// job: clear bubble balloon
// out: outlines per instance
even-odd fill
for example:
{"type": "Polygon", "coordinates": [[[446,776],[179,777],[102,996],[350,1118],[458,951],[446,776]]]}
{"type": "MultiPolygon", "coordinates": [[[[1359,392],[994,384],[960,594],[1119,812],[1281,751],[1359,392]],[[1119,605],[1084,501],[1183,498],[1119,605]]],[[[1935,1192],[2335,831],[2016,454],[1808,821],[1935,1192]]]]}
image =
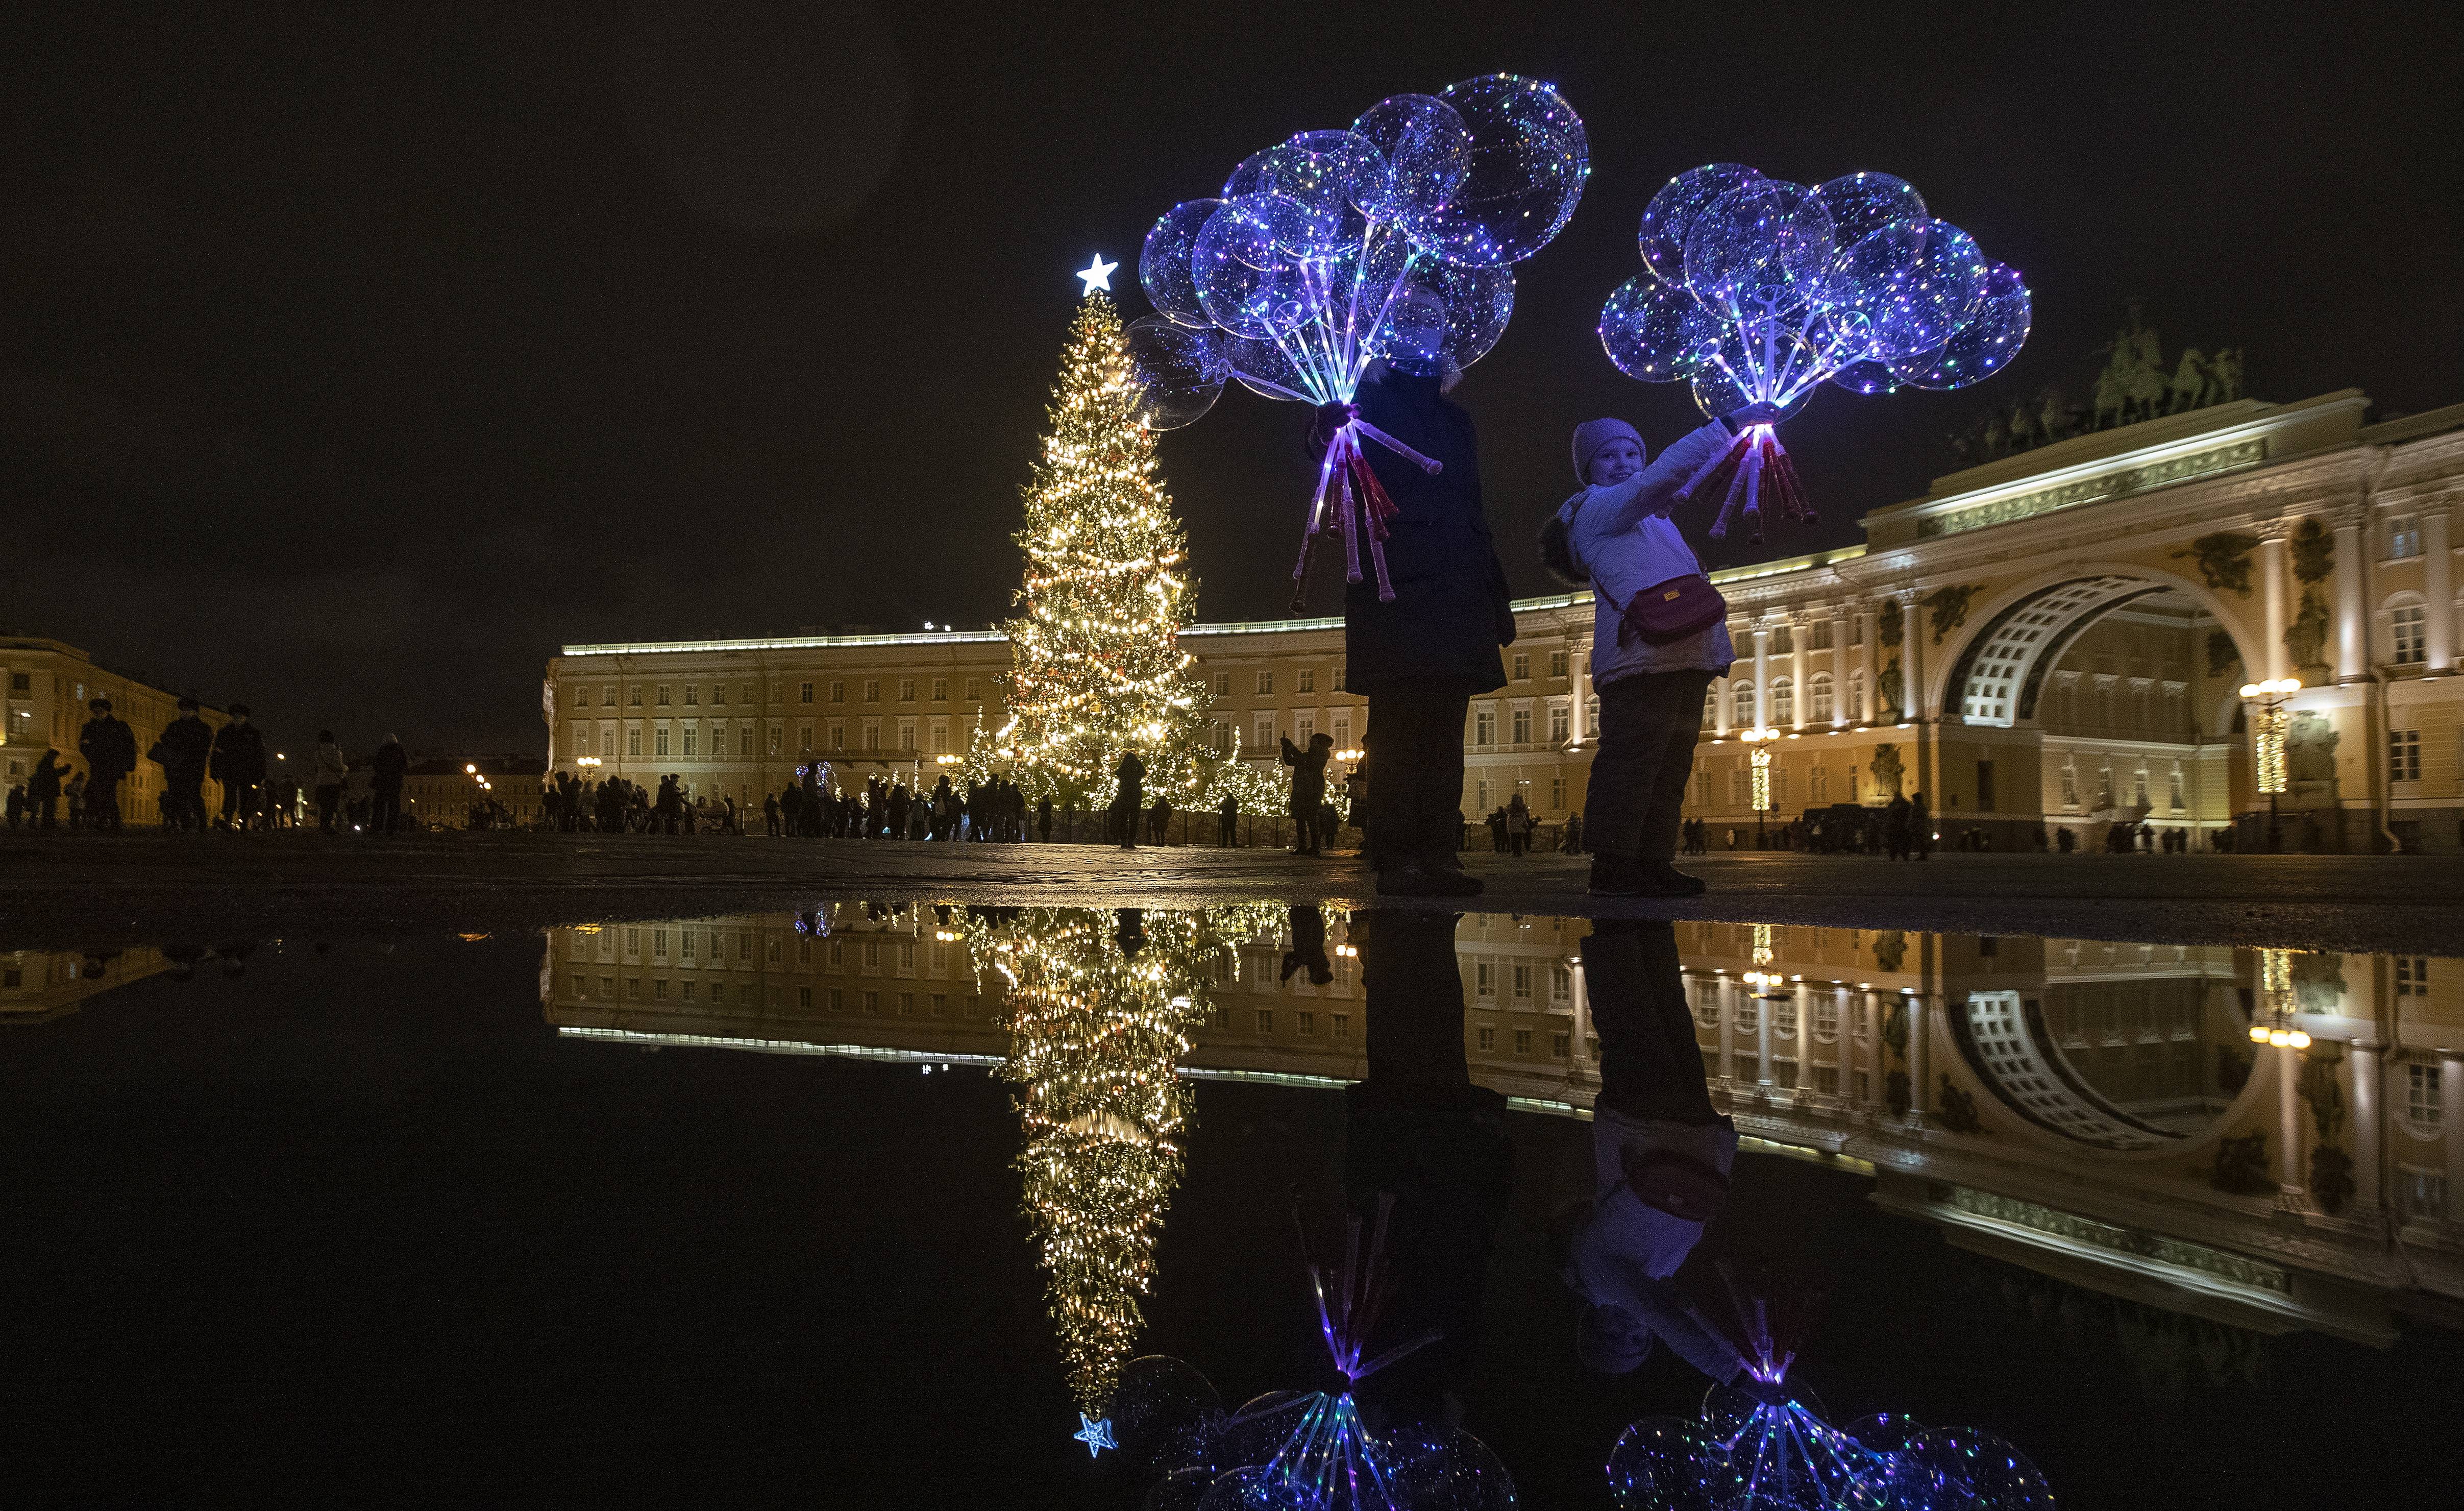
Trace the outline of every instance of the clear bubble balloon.
{"type": "Polygon", "coordinates": [[[1448,319],[1442,352],[1460,367],[1467,367],[1492,349],[1510,321],[1515,298],[1515,278],[1510,267],[1482,268],[1441,262],[1431,265],[1425,276],[1429,284],[1444,300],[1448,319]]]}
{"type": "Polygon", "coordinates": [[[1996,263],[1987,273],[1984,298],[1974,314],[1939,348],[1913,358],[1893,360],[1888,366],[1895,376],[1912,387],[1935,389],[1958,389],[1982,380],[2004,367],[2024,344],[2032,321],[2032,295],[2015,270],[1996,263]]]}
{"type": "Polygon", "coordinates": [[[1471,135],[1470,171],[1441,204],[1433,208],[1407,203],[1397,218],[1416,244],[1447,260],[1482,266],[1497,266],[1529,257],[1550,242],[1574,211],[1588,176],[1588,147],[1577,119],[1551,86],[1517,76],[1490,75],[1448,86],[1441,98],[1456,110],[1471,135]]]}
{"type": "Polygon", "coordinates": [[[1304,208],[1316,249],[1308,255],[1323,256],[1359,233],[1364,220],[1355,206],[1365,188],[1372,193],[1387,173],[1383,157],[1370,141],[1353,130],[1305,131],[1243,162],[1224,186],[1225,199],[1262,191],[1280,195],[1304,208]]]}
{"type": "Polygon", "coordinates": [[[1132,371],[1132,415],[1149,430],[1174,430],[1204,416],[1221,394],[1230,367],[1213,332],[1189,329],[1156,314],[1129,322],[1124,335],[1132,371]]]}
{"type": "Polygon", "coordinates": [[[1940,347],[1975,311],[1984,294],[1988,264],[1972,239],[1955,226],[1938,221],[1895,221],[1868,234],[1842,255],[1833,272],[1833,298],[1854,304],[1872,320],[1871,355],[1887,360],[1915,356],[1940,347]]]}
{"type": "Polygon", "coordinates": [[[1663,1416],[1644,1418],[1629,1427],[1611,1451],[1606,1466],[1612,1494],[1620,1511],[1727,1511],[1741,1500],[1744,1487],[1731,1463],[1727,1448],[1699,1421],[1663,1416]]]}
{"type": "Polygon", "coordinates": [[[1661,282],[1648,276],[1637,276],[1614,292],[1603,310],[1598,333],[1610,358],[1627,375],[1647,382],[1668,382],[1687,378],[1706,346],[1716,346],[1723,322],[1683,286],[1661,282]]]}
{"type": "Polygon", "coordinates": [[[1447,102],[1430,95],[1407,94],[1391,97],[1360,115],[1352,128],[1378,151],[1384,172],[1355,187],[1354,207],[1374,221],[1395,221],[1409,207],[1431,211],[1447,202],[1470,172],[1473,137],[1458,112],[1447,102]]]}
{"type": "Polygon", "coordinates": [[[1262,338],[1232,337],[1223,341],[1221,349],[1233,377],[1251,391],[1277,400],[1306,399],[1309,395],[1309,378],[1299,370],[1287,352],[1275,341],[1262,338]]]}
{"type": "Polygon", "coordinates": [[[1376,1455],[1385,1468],[1389,1503],[1400,1511],[1512,1511],[1517,1500],[1513,1480],[1494,1452],[1479,1438],[1462,1431],[1423,1426],[1403,1429],[1377,1443],[1376,1455]]]}
{"type": "Polygon", "coordinates": [[[1734,189],[1762,176],[1755,169],[1742,165],[1716,163],[1690,169],[1672,178],[1650,201],[1642,214],[1639,238],[1640,252],[1647,270],[1661,279],[1675,284],[1684,282],[1684,244],[1695,219],[1705,207],[1734,189]]]}
{"type": "Polygon", "coordinates": [[[1215,1434],[1221,1431],[1224,1417],[1222,1402],[1213,1384],[1190,1363],[1165,1355],[1148,1355],[1131,1361],[1122,1368],[1109,1410],[1117,1447],[1125,1461],[1150,1471],[1176,1471],[1207,1462],[1215,1434]]]}
{"type": "Polygon", "coordinates": [[[1177,324],[1201,329],[1212,329],[1216,323],[1200,302],[1192,266],[1192,257],[1199,233],[1222,202],[1216,199],[1198,199],[1179,204],[1160,216],[1147,234],[1137,266],[1139,282],[1157,311],[1177,324]]]}
{"type": "Polygon", "coordinates": [[[1830,214],[1810,189],[1783,181],[1759,178],[1727,192],[1693,218],[1684,243],[1684,283],[1700,300],[1717,308],[1772,311],[1799,308],[1824,288],[1837,252],[1830,214]]]}
{"type": "Polygon", "coordinates": [[[1214,322],[1235,335],[1265,338],[1284,334],[1298,325],[1308,313],[1300,267],[1281,250],[1277,223],[1289,202],[1266,193],[1222,203],[1204,223],[1192,253],[1193,278],[1201,306],[1214,322]]]}
{"type": "Polygon", "coordinates": [[[1247,1465],[1263,1465],[1272,1459],[1300,1423],[1307,1408],[1321,1397],[1311,1392],[1268,1391],[1252,1398],[1234,1412],[1218,1438],[1216,1455],[1219,1466],[1227,1469],[1247,1465]]]}
{"type": "Polygon", "coordinates": [[[1855,172],[1824,182],[1814,190],[1832,217],[1837,245],[1845,249],[1883,225],[1899,220],[1930,220],[1923,196],[1905,180],[1885,173],[1855,172]]]}
{"type": "Polygon", "coordinates": [[[1152,1486],[1141,1502],[1141,1511],[1200,1511],[1204,1499],[1218,1477],[1212,1469],[1194,1468],[1176,1471],[1152,1486]]]}
{"type": "Polygon", "coordinates": [[[1964,1482],[1972,1492],[1977,1511],[2054,1511],[2055,1498],[2047,1481],[2034,1464],[2004,1440],[1991,1433],[1968,1428],[1935,1428],[1916,1435],[1901,1455],[1920,1461],[1943,1477],[1964,1482]]]}
{"type": "Polygon", "coordinates": [[[1902,385],[1888,364],[1874,359],[1865,359],[1848,364],[1831,376],[1830,382],[1850,391],[1868,395],[1892,391],[1902,385]]]}
{"type": "Polygon", "coordinates": [[[1367,349],[1373,357],[1384,357],[1405,372],[1427,373],[1438,370],[1447,339],[1449,313],[1444,300],[1425,283],[1411,281],[1386,306],[1383,318],[1368,337],[1367,349]]]}

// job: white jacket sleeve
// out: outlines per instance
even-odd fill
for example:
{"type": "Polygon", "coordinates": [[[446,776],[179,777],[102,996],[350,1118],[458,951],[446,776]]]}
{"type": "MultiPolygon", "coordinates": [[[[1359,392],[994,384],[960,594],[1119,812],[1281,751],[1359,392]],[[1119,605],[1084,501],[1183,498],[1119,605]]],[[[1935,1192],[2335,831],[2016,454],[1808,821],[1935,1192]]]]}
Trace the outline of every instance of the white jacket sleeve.
{"type": "Polygon", "coordinates": [[[1587,529],[1609,535],[1621,534],[1651,516],[1667,512],[1674,493],[1734,439],[1724,424],[1714,419],[1676,441],[1634,478],[1612,487],[1594,488],[1582,510],[1587,529]]]}

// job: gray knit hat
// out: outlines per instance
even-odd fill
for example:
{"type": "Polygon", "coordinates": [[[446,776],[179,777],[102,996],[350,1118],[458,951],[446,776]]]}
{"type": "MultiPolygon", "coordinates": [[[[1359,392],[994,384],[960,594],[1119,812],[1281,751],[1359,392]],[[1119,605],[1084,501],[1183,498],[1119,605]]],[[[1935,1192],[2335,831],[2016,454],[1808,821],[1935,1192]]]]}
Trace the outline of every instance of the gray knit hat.
{"type": "Polygon", "coordinates": [[[1639,433],[1627,422],[1615,418],[1601,418],[1583,422],[1574,429],[1573,443],[1573,460],[1579,483],[1589,484],[1588,469],[1591,461],[1607,443],[1617,438],[1631,439],[1647,459],[1648,452],[1639,433]]]}

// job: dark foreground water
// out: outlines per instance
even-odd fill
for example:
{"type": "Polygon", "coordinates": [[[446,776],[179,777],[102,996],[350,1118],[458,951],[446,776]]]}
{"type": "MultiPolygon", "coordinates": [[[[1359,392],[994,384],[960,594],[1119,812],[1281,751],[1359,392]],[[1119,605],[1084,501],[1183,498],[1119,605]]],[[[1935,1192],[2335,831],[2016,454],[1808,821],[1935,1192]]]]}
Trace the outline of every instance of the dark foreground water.
{"type": "Polygon", "coordinates": [[[1340,1251],[1340,1216],[1394,1196],[1379,1349],[1427,1327],[1443,1335],[1359,1389],[1373,1418],[1455,1421],[1493,1450],[1526,1506],[1609,1505],[1603,1460],[1630,1422],[1698,1410],[1706,1381],[1665,1345],[1619,1376],[1583,1367],[1563,1260],[1598,1195],[1595,1100],[1659,1108],[1705,1096],[1742,1135],[1727,1189],[1692,1251],[1659,1240],[1678,1299],[1709,1325],[1749,1339],[1733,1298],[1759,1299],[1835,1421],[1884,1411],[2000,1433],[2074,1506],[2288,1506],[2434,1500],[2458,1451],[2464,1246],[2445,1217],[2464,961],[1716,924],[1614,926],[1474,913],[1457,922],[1305,910],[940,912],[843,903],[789,914],[462,938],[178,944],[102,956],[0,950],[1,1497],[10,1504],[1138,1506],[1154,1477],[1071,1439],[1155,1353],[1186,1360],[1234,1406],[1265,1390],[1335,1388],[1303,1261],[1340,1251]]]}

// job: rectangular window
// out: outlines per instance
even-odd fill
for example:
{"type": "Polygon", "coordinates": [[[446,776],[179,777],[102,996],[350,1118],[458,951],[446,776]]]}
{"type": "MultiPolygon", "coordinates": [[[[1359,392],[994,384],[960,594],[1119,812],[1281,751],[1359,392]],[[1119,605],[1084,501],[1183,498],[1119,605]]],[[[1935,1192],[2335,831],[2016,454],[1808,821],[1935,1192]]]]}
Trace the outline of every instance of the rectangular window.
{"type": "Polygon", "coordinates": [[[1263,670],[1256,673],[1256,694],[1262,696],[1271,696],[1274,690],[1274,673],[1270,670],[1263,670]]]}
{"type": "MultiPolygon", "coordinates": [[[[840,751],[846,749],[846,725],[844,721],[834,720],[828,722],[827,731],[828,748],[833,751],[840,751]]],[[[807,729],[804,748],[808,751],[812,749],[809,728],[807,729]]]]}
{"type": "Polygon", "coordinates": [[[1810,771],[1809,789],[1809,800],[1812,805],[1820,806],[1828,802],[1828,770],[1826,766],[1816,766],[1810,771]]]}
{"type": "Polygon", "coordinates": [[[1549,710],[1549,739],[1551,743],[1562,744],[1571,738],[1571,705],[1553,704],[1549,710]]]}
{"type": "Polygon", "coordinates": [[[1560,1005],[1571,1003],[1572,988],[1572,971],[1567,966],[1560,964],[1552,966],[1551,975],[1551,1002],[1560,1005]]]}
{"type": "Polygon", "coordinates": [[[2419,520],[2414,517],[2401,517],[2390,522],[2388,559],[2403,560],[2418,557],[2422,552],[2419,520]]]}
{"type": "Polygon", "coordinates": [[[1511,676],[1514,680],[1525,680],[1529,678],[1530,658],[1529,653],[1517,653],[1512,656],[1511,676]]]}
{"type": "Polygon", "coordinates": [[[2429,958],[2422,956],[2399,956],[2394,957],[2395,992],[2398,997],[2426,997],[2429,993],[2429,958]]]}
{"type": "Polygon", "coordinates": [[[697,686],[689,684],[683,690],[683,701],[685,705],[693,706],[697,704],[697,686]]]}
{"type": "Polygon", "coordinates": [[[1489,746],[1495,744],[1496,720],[1494,710],[1482,709],[1474,712],[1474,744],[1478,746],[1489,746]]]}
{"type": "Polygon", "coordinates": [[[1296,692],[1307,694],[1314,692],[1314,669],[1304,669],[1297,671],[1296,692]]]}
{"type": "Polygon", "coordinates": [[[1315,735],[1314,713],[1304,713],[1296,719],[1295,743],[1305,747],[1309,744],[1315,735]]]}
{"type": "Polygon", "coordinates": [[[1561,775],[1552,775],[1550,780],[1550,808],[1553,811],[1562,811],[1566,806],[1566,779],[1561,775]]]}
{"type": "Polygon", "coordinates": [[[864,700],[869,703],[879,702],[881,683],[878,678],[869,678],[864,681],[864,700]]]}
{"type": "Polygon", "coordinates": [[[660,706],[667,706],[671,704],[671,697],[669,685],[661,684],[656,687],[655,703],[660,706]]]}
{"type": "Polygon", "coordinates": [[[935,678],[932,682],[932,699],[936,701],[946,700],[948,697],[948,678],[935,678]]]}
{"type": "Polygon", "coordinates": [[[698,726],[688,724],[683,731],[683,742],[682,754],[688,757],[694,756],[697,752],[698,726]]]}
{"type": "Polygon", "coordinates": [[[1331,1036],[1337,1040],[1349,1040],[1351,1019],[1348,1013],[1336,1012],[1331,1015],[1331,1036]]]}
{"type": "Polygon", "coordinates": [[[1995,762],[1982,759],[1976,762],[1975,777],[1976,790],[1976,809],[1989,812],[1995,811],[1996,800],[1995,778],[1995,762]]]}
{"type": "Polygon", "coordinates": [[[1313,1012],[1309,1011],[1301,1011],[1296,1013],[1296,1030],[1299,1034],[1305,1036],[1314,1036],[1315,1025],[1315,1017],[1313,1012]]]}
{"type": "Polygon", "coordinates": [[[1553,679],[1561,679],[1569,677],[1570,657],[1569,652],[1561,649],[1550,652],[1549,668],[1549,676],[1553,679]]]}
{"type": "Polygon", "coordinates": [[[2413,1062],[2407,1065],[2406,1119],[2416,1128],[2426,1132],[2438,1130],[2443,1119],[2439,1066],[2431,1063],[2413,1062]]]}
{"type": "Polygon", "coordinates": [[[899,701],[914,701],[916,682],[913,677],[899,679],[899,701]]]}
{"type": "Polygon", "coordinates": [[[843,704],[846,700],[846,682],[842,679],[833,679],[829,685],[829,701],[834,704],[843,704]]]}
{"type": "Polygon", "coordinates": [[[1495,1049],[1496,1035],[1494,1027],[1483,1026],[1476,1030],[1476,1040],[1478,1049],[1484,1053],[1493,1053],[1495,1049]]]}
{"type": "Polygon", "coordinates": [[[898,994],[897,1005],[897,1016],[910,1017],[913,1016],[915,1000],[914,992],[903,991],[898,994]]]}
{"type": "Polygon", "coordinates": [[[774,757],[780,755],[782,743],[782,730],[774,723],[767,732],[767,754],[774,757]]]}
{"type": "Polygon", "coordinates": [[[1274,719],[1271,714],[1262,714],[1257,717],[1255,728],[1255,749],[1271,752],[1277,742],[1274,719]]]}
{"type": "Polygon", "coordinates": [[[2388,779],[2394,782],[2409,782],[2421,780],[2420,735],[2419,730],[2390,730],[2387,735],[2389,757],[2388,779]]]}
{"type": "Polygon", "coordinates": [[[751,725],[747,724],[738,732],[738,757],[748,759],[755,755],[755,734],[751,725]]]}
{"type": "Polygon", "coordinates": [[[1271,1033],[1273,1029],[1273,1014],[1271,1010],[1257,1010],[1257,1031],[1262,1033],[1271,1033]]]}
{"type": "Polygon", "coordinates": [[[1534,975],[1532,967],[1528,963],[1515,963],[1512,967],[1512,988],[1514,999],[1520,1002],[1529,1002],[1533,996],[1534,975]]]}
{"type": "Polygon", "coordinates": [[[2417,665],[2426,661],[2426,611],[2422,605],[2409,605],[2395,608],[2391,613],[2394,662],[2399,665],[2417,665]]]}
{"type": "Polygon", "coordinates": [[[1481,961],[1475,965],[1476,996],[1483,998],[1494,998],[1496,994],[1496,967],[1492,962],[1481,961]]]}
{"type": "Polygon", "coordinates": [[[946,1017],[947,1013],[948,997],[947,993],[933,993],[930,997],[930,1015],[937,1019],[946,1017]]]}
{"type": "Polygon", "coordinates": [[[654,999],[664,999],[668,996],[670,982],[665,978],[657,978],[652,983],[654,999]]]}
{"type": "Polygon", "coordinates": [[[979,700],[981,697],[980,678],[970,677],[964,679],[963,697],[967,700],[979,700]]]}
{"type": "Polygon", "coordinates": [[[1227,672],[1220,672],[1214,675],[1213,683],[1214,695],[1220,699],[1231,696],[1232,675],[1227,672]]]}
{"type": "Polygon", "coordinates": [[[1525,1029],[1513,1030],[1513,1054],[1518,1056],[1529,1056],[1532,1049],[1532,1031],[1525,1029]]]}
{"type": "Polygon", "coordinates": [[[1531,737],[1531,710],[1519,707],[1512,711],[1512,743],[1519,745],[1529,744],[1531,737]]]}
{"type": "Polygon", "coordinates": [[[1342,692],[1347,689],[1347,669],[1345,663],[1338,662],[1333,665],[1331,676],[1331,691],[1342,692]]]}
{"type": "Polygon", "coordinates": [[[655,729],[654,736],[655,748],[653,753],[658,757],[667,757],[670,753],[670,731],[667,725],[662,724],[655,729]]]}
{"type": "Polygon", "coordinates": [[[1567,1032],[1554,1032],[1551,1037],[1551,1052],[1554,1058],[1561,1060],[1569,1059],[1571,1055],[1571,1033],[1567,1032]]]}

